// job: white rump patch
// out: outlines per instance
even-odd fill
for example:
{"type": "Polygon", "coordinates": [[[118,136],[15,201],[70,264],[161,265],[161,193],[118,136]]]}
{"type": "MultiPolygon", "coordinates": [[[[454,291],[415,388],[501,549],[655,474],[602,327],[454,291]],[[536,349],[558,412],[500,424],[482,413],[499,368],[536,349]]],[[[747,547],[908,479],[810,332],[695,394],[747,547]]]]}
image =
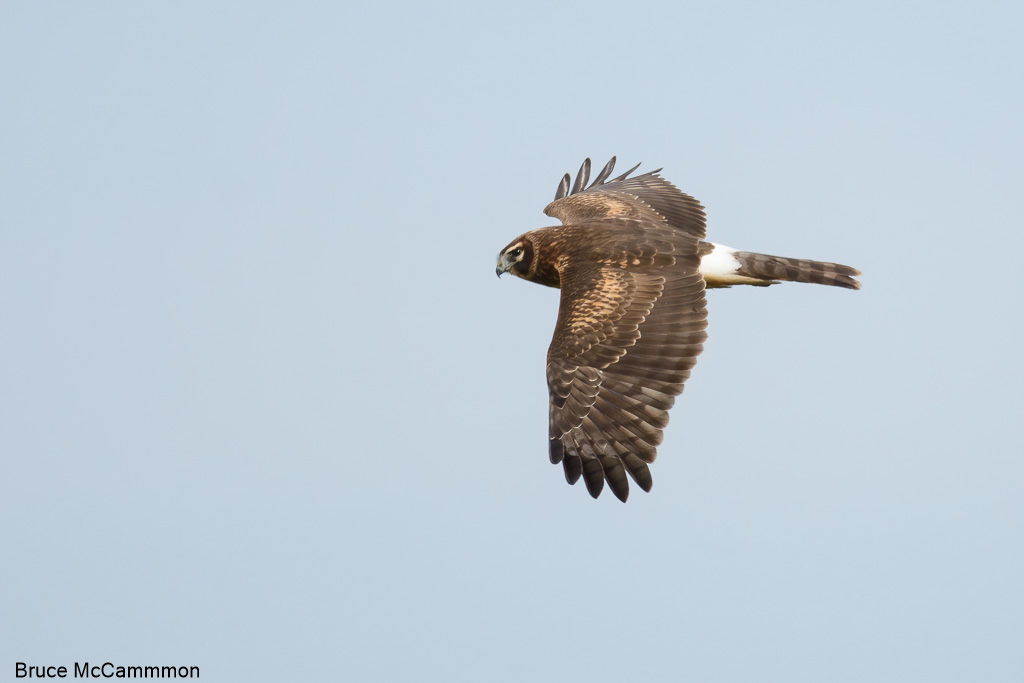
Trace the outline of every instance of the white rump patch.
{"type": "Polygon", "coordinates": [[[763,285],[770,281],[738,275],[737,271],[741,268],[741,263],[735,255],[737,250],[723,245],[713,244],[713,250],[702,258],[699,270],[709,287],[748,284],[756,284],[763,285]]]}

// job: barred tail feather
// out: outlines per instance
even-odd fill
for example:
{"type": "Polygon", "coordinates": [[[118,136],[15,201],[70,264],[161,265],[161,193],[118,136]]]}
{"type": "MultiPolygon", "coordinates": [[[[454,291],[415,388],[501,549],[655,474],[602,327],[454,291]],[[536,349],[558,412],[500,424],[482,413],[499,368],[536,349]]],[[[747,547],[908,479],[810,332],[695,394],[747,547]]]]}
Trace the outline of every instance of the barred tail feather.
{"type": "Polygon", "coordinates": [[[741,263],[736,273],[741,276],[770,281],[788,281],[810,283],[856,289],[860,289],[861,285],[854,277],[862,274],[857,269],[836,263],[781,257],[737,250],[733,256],[741,263]]]}

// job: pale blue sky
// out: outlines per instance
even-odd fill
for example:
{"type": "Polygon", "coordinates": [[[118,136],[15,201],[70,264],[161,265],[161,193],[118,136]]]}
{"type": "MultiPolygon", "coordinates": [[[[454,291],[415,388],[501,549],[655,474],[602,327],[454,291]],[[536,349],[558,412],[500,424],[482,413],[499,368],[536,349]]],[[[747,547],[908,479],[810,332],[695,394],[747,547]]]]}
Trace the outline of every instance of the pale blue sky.
{"type": "Polygon", "coordinates": [[[1019,3],[447,3],[441,4],[8,2],[0,8],[0,478],[0,678],[13,680],[14,662],[199,665],[203,680],[645,681],[1019,681],[1024,679],[1024,478],[1020,265],[1024,176],[1024,11],[1019,3]],[[641,160],[708,206],[710,239],[743,249],[850,263],[864,271],[862,292],[798,285],[710,292],[710,339],[665,434],[650,495],[594,500],[547,462],[544,357],[557,309],[557,292],[492,274],[497,250],[520,232],[552,223],[542,212],[562,173],[615,154],[626,168],[641,160]]]}

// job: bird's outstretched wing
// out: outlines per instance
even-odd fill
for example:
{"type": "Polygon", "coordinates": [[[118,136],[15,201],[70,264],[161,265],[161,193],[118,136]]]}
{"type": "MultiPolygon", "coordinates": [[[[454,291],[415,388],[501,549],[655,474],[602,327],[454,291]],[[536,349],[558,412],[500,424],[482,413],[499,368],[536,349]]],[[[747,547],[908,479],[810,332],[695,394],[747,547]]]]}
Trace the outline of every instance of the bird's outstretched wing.
{"type": "Polygon", "coordinates": [[[706,338],[705,282],[699,273],[698,243],[703,233],[703,210],[697,202],[654,174],[603,183],[612,168],[611,161],[592,186],[583,191],[590,166],[586,162],[571,193],[564,178],[564,192],[544,211],[570,225],[600,225],[604,233],[610,226],[621,225],[621,245],[611,245],[622,257],[596,260],[570,255],[559,268],[561,303],[554,336],[548,353],[547,372],[550,399],[549,428],[551,461],[562,462],[567,480],[573,484],[582,476],[591,495],[597,498],[606,481],[614,494],[625,502],[629,489],[627,473],[647,492],[653,482],[647,465],[653,461],[676,396],[680,394],[706,338]]]}
{"type": "Polygon", "coordinates": [[[696,199],[683,193],[671,183],[658,175],[660,169],[637,176],[628,177],[640,164],[612,180],[607,180],[613,171],[616,159],[612,158],[589,186],[590,158],[585,160],[571,186],[568,172],[561,180],[554,200],[544,210],[545,214],[557,218],[564,224],[578,224],[601,218],[631,218],[647,220],[655,224],[663,222],[677,231],[699,240],[705,238],[706,226],[704,208],[696,199]]]}

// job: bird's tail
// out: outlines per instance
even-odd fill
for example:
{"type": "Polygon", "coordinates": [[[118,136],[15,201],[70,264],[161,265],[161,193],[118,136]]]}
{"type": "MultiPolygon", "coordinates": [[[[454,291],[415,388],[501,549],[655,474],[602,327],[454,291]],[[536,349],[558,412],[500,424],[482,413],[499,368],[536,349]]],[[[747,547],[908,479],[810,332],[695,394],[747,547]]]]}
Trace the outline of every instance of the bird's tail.
{"type": "Polygon", "coordinates": [[[736,251],[732,255],[741,263],[735,274],[745,277],[766,281],[766,285],[779,281],[788,281],[810,283],[856,289],[860,289],[861,285],[854,277],[862,274],[858,270],[849,266],[834,263],[782,257],[743,251],[736,251]]]}

